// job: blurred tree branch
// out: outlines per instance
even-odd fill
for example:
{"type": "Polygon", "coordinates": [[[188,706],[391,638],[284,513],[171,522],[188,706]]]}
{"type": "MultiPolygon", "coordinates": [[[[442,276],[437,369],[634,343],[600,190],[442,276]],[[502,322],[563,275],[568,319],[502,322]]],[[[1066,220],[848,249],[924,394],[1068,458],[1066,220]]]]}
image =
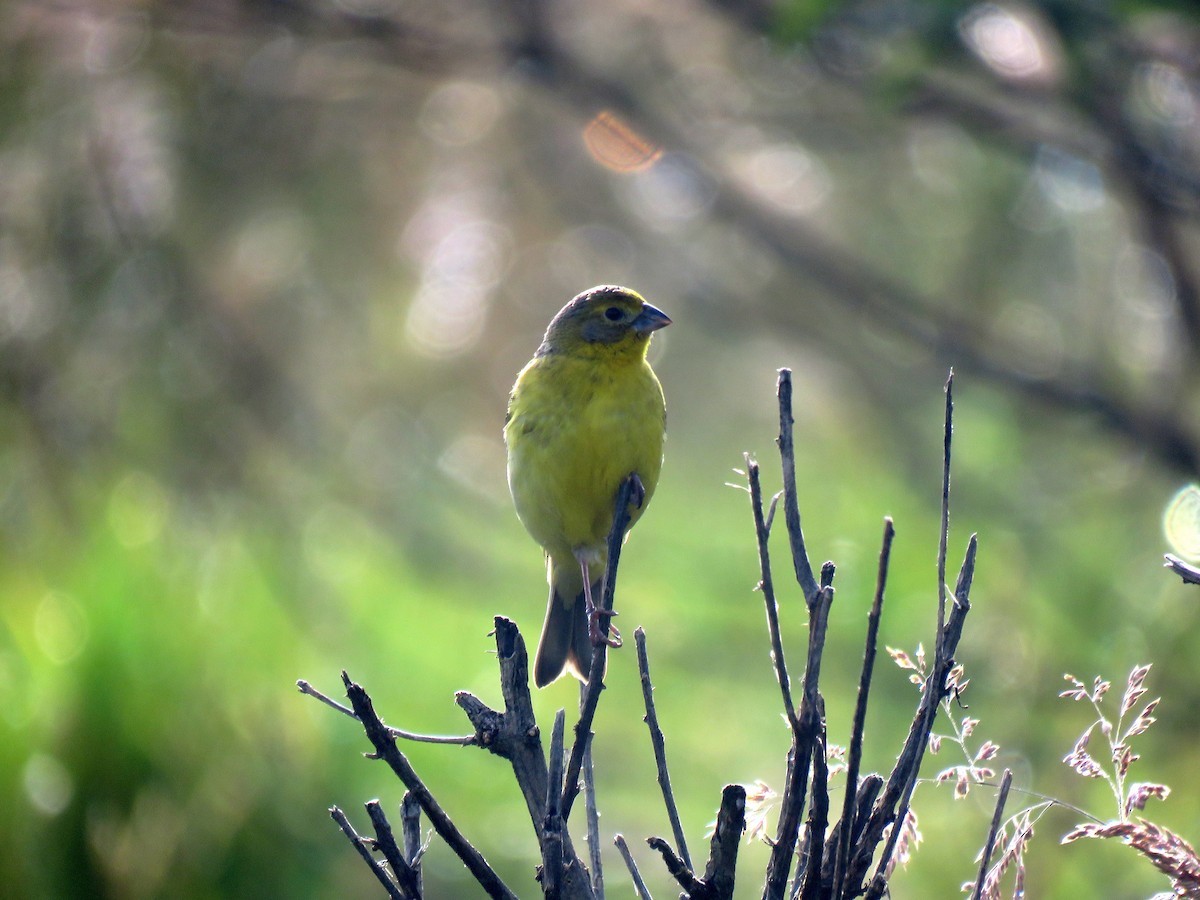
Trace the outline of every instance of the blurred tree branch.
{"type": "MultiPolygon", "coordinates": [[[[732,41],[774,39],[781,54],[796,46],[809,48],[822,86],[855,92],[895,121],[916,117],[953,123],[1028,160],[1043,146],[1057,147],[1099,167],[1136,222],[1131,232],[1163,261],[1170,275],[1179,330],[1169,339],[1181,362],[1173,372],[1140,385],[1112,361],[1093,355],[1020,364],[1032,352],[997,333],[989,316],[971,297],[935,296],[894,275],[812,222],[776,209],[737,179],[706,130],[688,119],[697,111],[665,97],[645,80],[596,69],[542,0],[513,0],[499,7],[466,5],[476,14],[447,17],[411,5],[392,12],[364,11],[314,0],[280,3],[249,0],[219,8],[187,2],[155,7],[149,13],[155,26],[170,36],[242,37],[258,44],[280,27],[312,47],[368,49],[377,63],[418,74],[484,78],[513,73],[566,104],[582,122],[607,109],[615,111],[643,136],[660,144],[711,196],[714,215],[754,241],[794,276],[882,333],[896,335],[945,363],[986,378],[1038,405],[1092,416],[1102,425],[1176,470],[1200,474],[1200,438],[1187,412],[1194,406],[1200,362],[1200,277],[1191,262],[1200,192],[1192,147],[1170,149],[1169,138],[1132,120],[1130,98],[1146,65],[1174,66],[1194,77],[1194,34],[1179,29],[1169,40],[1136,34],[1123,19],[1067,4],[1028,11],[1047,48],[1056,48],[1058,70],[1034,86],[999,75],[966,53],[960,34],[967,20],[950,11],[911,21],[899,10],[893,28],[933,50],[916,73],[896,72],[884,66],[849,68],[838,55],[838,34],[869,44],[889,36],[854,3],[833,4],[801,33],[780,38],[790,6],[760,2],[743,7],[712,0],[713,16],[743,33],[727,36],[732,41]]],[[[756,312],[796,335],[831,327],[813,319],[808,296],[803,303],[757,304],[756,312]]],[[[685,76],[659,57],[648,74],[662,83],[685,76]]],[[[254,384],[280,382],[278,377],[259,380],[245,354],[236,356],[254,384]]],[[[43,15],[67,17],[80,8],[64,2],[43,15]]],[[[784,121],[784,129],[803,130],[802,122],[784,121]]],[[[120,15],[120,4],[110,10],[88,16],[120,15]]],[[[106,206],[118,206],[105,190],[106,206]]]]}
{"type": "MultiPolygon", "coordinates": [[[[715,193],[714,210],[732,223],[751,233],[783,262],[827,290],[839,302],[934,353],[1043,405],[1096,415],[1104,426],[1151,452],[1169,467],[1200,474],[1200,441],[1177,403],[1164,403],[1160,388],[1137,395],[1096,368],[1080,365],[1067,374],[1038,376],[1010,364],[1018,354],[961,312],[952,300],[935,301],[884,273],[858,254],[833,244],[806,224],[776,212],[738,186],[738,181],[712,158],[712,148],[701,146],[659,112],[651,109],[632,89],[595,71],[540,27],[530,33],[530,42],[543,41],[536,53],[544,83],[575,105],[582,116],[604,106],[619,109],[636,127],[662,144],[699,161],[695,172],[715,193]]],[[[1193,294],[1192,275],[1174,250],[1174,232],[1158,217],[1166,208],[1141,185],[1131,186],[1153,221],[1152,233],[1173,241],[1163,254],[1177,264],[1173,271],[1181,286],[1182,319],[1190,321],[1193,294]]],[[[776,304],[766,312],[791,330],[803,331],[802,309],[776,304]]],[[[1192,369],[1200,342],[1184,341],[1192,369]]]]}
{"type": "MultiPolygon", "coordinates": [[[[1018,348],[999,338],[958,300],[931,297],[879,269],[859,253],[831,241],[807,223],[780,213],[746,190],[704,141],[683,125],[683,112],[670,113],[650,103],[637,87],[596,70],[555,33],[542,0],[514,0],[507,6],[512,18],[489,54],[466,54],[464,71],[476,70],[482,57],[518,67],[588,120],[599,109],[615,109],[641,133],[693,163],[692,175],[713,192],[715,214],[752,236],[788,268],[820,287],[848,310],[958,366],[1044,406],[1092,415],[1105,427],[1181,472],[1200,473],[1200,439],[1186,414],[1185,396],[1200,368],[1200,293],[1187,253],[1189,220],[1178,218],[1180,189],[1189,193],[1184,209],[1200,209],[1197,178],[1176,166],[1167,170],[1131,129],[1117,101],[1126,92],[1097,66],[1082,70],[1078,87],[1062,86],[1056,94],[1019,89],[998,79],[970,78],[973,89],[964,91],[961,67],[933,65],[912,83],[909,100],[896,107],[895,115],[938,115],[1027,156],[1047,142],[1100,164],[1118,193],[1129,198],[1144,240],[1165,259],[1177,288],[1176,305],[1184,333],[1179,343],[1187,374],[1175,391],[1160,383],[1140,391],[1095,361],[1054,365],[1016,366],[1018,348]]],[[[399,65],[423,67],[427,57],[409,59],[392,44],[396,26],[340,12],[333,17],[383,49],[386,58],[399,65]]],[[[1132,49],[1153,59],[1153,48],[1132,44],[1117,21],[1090,22],[1086,39],[1099,42],[1101,62],[1132,49]]],[[[762,311],[778,324],[798,333],[809,327],[803,307],[775,303],[762,311]]],[[[737,23],[769,34],[772,17],[765,4],[736,12],[737,23]]],[[[827,67],[823,74],[868,94],[885,87],[862,78],[848,80],[827,67]]],[[[432,44],[452,48],[456,41],[443,34],[432,44]]],[[[1121,67],[1127,73],[1137,66],[1131,60],[1121,67]]],[[[727,13],[729,4],[713,3],[727,13]]]]}

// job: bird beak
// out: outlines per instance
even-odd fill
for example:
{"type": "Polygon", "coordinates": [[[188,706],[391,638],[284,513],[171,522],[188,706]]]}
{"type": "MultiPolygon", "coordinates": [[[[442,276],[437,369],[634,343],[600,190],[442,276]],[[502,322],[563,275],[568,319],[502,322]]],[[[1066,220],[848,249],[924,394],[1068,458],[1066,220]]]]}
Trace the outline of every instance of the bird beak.
{"type": "Polygon", "coordinates": [[[641,312],[631,323],[635,331],[641,336],[647,336],[659,329],[671,324],[672,320],[663,312],[647,302],[641,312]]]}

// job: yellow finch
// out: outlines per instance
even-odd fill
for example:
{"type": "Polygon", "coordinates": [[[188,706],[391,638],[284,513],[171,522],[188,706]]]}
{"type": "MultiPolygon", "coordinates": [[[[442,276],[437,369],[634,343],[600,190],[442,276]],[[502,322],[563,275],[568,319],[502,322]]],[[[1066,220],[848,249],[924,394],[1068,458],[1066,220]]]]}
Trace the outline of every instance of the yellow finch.
{"type": "Polygon", "coordinates": [[[630,506],[630,526],[637,521],[653,493],[661,470],[666,409],[661,386],[645,357],[652,333],[672,320],[632,290],[615,286],[598,286],[576,296],[553,318],[534,357],[519,374],[511,394],[504,431],[508,457],[508,481],[519,518],[546,554],[550,595],[534,667],[534,680],[542,688],[567,670],[586,682],[594,640],[604,640],[593,619],[593,595],[601,590],[617,491],[630,474],[638,476],[642,489],[630,506]]]}

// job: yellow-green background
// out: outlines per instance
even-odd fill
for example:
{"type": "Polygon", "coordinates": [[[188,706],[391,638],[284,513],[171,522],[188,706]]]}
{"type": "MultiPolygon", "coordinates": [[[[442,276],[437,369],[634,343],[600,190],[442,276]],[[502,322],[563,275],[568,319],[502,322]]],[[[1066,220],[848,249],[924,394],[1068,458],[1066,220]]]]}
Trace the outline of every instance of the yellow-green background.
{"type": "MultiPolygon", "coordinates": [[[[1163,508],[1196,468],[1149,429],[1115,429],[1108,407],[1162,417],[1195,436],[1197,347],[1185,327],[1197,153],[1196,20],[1183,4],[782,3],[722,12],[723,3],[362,3],[7,3],[0,13],[0,894],[17,897],[379,897],[380,891],[325,812],[338,803],[365,832],[361,802],[378,796],[393,814],[402,792],[352,723],[294,690],[297,677],[337,695],[341,668],[367,686],[388,723],[420,732],[465,733],[455,690],[498,704],[491,617],[511,615],[532,642],[544,607],[543,565],[508,503],[500,429],[508,387],[553,313],[576,291],[604,281],[633,285],[675,319],[652,349],[670,406],[666,466],[652,507],[626,547],[617,602],[622,630],[647,629],[662,723],[693,857],[702,858],[722,784],[760,779],[780,788],[787,740],[768,652],[747,495],[725,485],[750,450],[777,490],[775,370],[794,369],[799,493],[812,558],[839,565],[823,677],[831,742],[846,742],[884,515],[898,526],[881,641],[910,650],[932,638],[944,378],[957,367],[951,572],[973,531],[981,536],[972,610],[959,654],[972,680],[966,701],[1018,785],[1111,817],[1113,799],[1060,764],[1090,713],[1057,697],[1064,672],[1122,680],[1136,663],[1154,663],[1148,687],[1165,698],[1132,779],[1169,782],[1178,792],[1148,815],[1185,836],[1199,838],[1197,594],[1161,569],[1163,508]],[[647,172],[609,172],[589,157],[580,133],[599,111],[612,108],[666,152],[647,172]],[[1170,274],[1172,240],[1186,269],[1170,274]],[[1063,384],[1085,396],[1055,402],[1063,384]]],[[[657,897],[676,893],[641,839],[670,832],[658,798],[631,646],[614,654],[595,730],[603,834],[625,833],[657,897]]],[[[532,831],[505,763],[473,748],[404,745],[429,787],[521,897],[536,895],[532,831]]],[[[1168,884],[1131,850],[1109,843],[1057,844],[1079,816],[1057,810],[1041,820],[1027,860],[1030,896],[1144,898],[1168,884]]],[[[895,898],[950,897],[973,876],[994,793],[921,785],[915,798],[925,842],[892,887],[895,898]]],[[[917,697],[902,671],[881,656],[868,723],[866,769],[889,770],[917,697]]],[[[782,540],[775,559],[786,644],[798,679],[806,633],[782,540]]],[[[425,863],[430,898],[480,895],[436,839],[425,863]]],[[[767,852],[755,842],[742,850],[738,897],[756,897],[767,852]]],[[[536,695],[543,725],[576,694],[566,681],[536,695]]],[[[605,851],[610,897],[631,893],[618,858],[605,851]]],[[[962,761],[948,745],[923,773],[962,761]]]]}

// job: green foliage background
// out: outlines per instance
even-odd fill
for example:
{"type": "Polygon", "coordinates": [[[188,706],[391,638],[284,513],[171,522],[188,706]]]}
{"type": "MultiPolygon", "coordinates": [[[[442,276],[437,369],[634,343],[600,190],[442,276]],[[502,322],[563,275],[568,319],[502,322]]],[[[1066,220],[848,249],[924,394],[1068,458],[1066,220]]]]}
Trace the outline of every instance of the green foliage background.
{"type": "MultiPolygon", "coordinates": [[[[325,814],[379,796],[393,811],[401,795],[352,722],[295,693],[297,677],[336,694],[341,668],[368,687],[388,723],[424,733],[465,733],[456,689],[499,703],[489,631],[493,615],[511,615],[532,642],[544,608],[543,564],[508,504],[500,429],[508,387],[561,303],[595,282],[629,283],[675,318],[653,347],[671,418],[664,478],[623,559],[618,624],[645,627],[676,788],[695,857],[725,782],[782,782],[787,738],[767,648],[748,502],[731,471],[752,451],[777,489],[775,369],[794,369],[801,506],[813,559],[839,565],[824,677],[831,741],[846,741],[884,515],[898,525],[882,638],[908,650],[933,639],[943,380],[957,367],[952,564],[976,531],[981,553],[961,660],[973,682],[966,701],[1021,786],[1112,817],[1112,799],[1059,762],[1091,716],[1057,697],[1063,671],[1115,680],[1148,661],[1161,720],[1142,741],[1141,777],[1179,790],[1147,815],[1185,836],[1200,836],[1194,779],[1200,688],[1195,595],[1161,570],[1163,506],[1196,472],[1197,355],[1190,262],[1195,241],[1196,19],[1180,4],[747,4],[479,5],[463,0],[426,9],[391,3],[7,5],[0,15],[0,882],[9,897],[370,897],[378,888],[325,814]],[[666,151],[646,172],[608,171],[588,155],[580,133],[605,108],[666,151]]],[[[674,890],[640,838],[665,833],[631,648],[614,654],[595,738],[604,831],[626,834],[657,894],[674,890]]],[[[406,746],[434,793],[521,896],[535,896],[533,834],[505,764],[475,749],[406,746]]],[[[973,874],[994,794],[923,785],[915,798],[925,842],[893,884],[894,897],[953,896],[973,874]]],[[[1102,843],[1056,846],[1079,815],[1056,810],[1039,823],[1026,880],[1038,897],[1144,898],[1167,884],[1131,851],[1102,843]]],[[[882,660],[867,730],[867,769],[889,771],[918,697],[903,672],[882,660]]],[[[436,840],[425,863],[430,898],[477,896],[458,864],[436,840]]],[[[807,636],[782,541],[775,562],[795,676],[807,636]]],[[[741,857],[739,896],[756,896],[767,852],[752,842],[741,857]]],[[[542,722],[576,701],[574,684],[558,683],[536,697],[542,722]]],[[[616,855],[606,858],[611,896],[630,891],[616,855]]],[[[947,747],[924,773],[960,762],[947,747]]]]}

